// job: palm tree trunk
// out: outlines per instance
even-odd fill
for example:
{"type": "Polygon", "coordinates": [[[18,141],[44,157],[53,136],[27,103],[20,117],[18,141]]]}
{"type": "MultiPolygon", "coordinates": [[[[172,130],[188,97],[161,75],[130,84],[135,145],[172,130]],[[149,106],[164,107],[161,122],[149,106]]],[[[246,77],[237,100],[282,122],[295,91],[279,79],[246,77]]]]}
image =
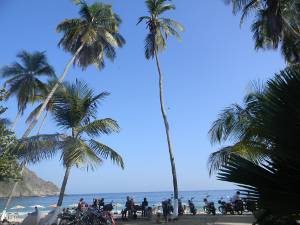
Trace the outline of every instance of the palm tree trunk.
{"type": "Polygon", "coordinates": [[[60,192],[59,198],[57,203],[57,207],[61,207],[62,205],[65,192],[65,190],[67,183],[71,168],[71,166],[67,166],[64,177],[63,182],[61,187],[60,192]]]}
{"type": "MultiPolygon", "coordinates": [[[[159,87],[160,103],[161,111],[164,122],[167,139],[169,152],[171,166],[173,179],[174,196],[175,204],[177,206],[178,202],[178,188],[176,171],[175,162],[172,144],[171,142],[170,131],[169,125],[167,117],[165,110],[164,104],[163,87],[163,75],[161,71],[160,66],[158,55],[156,51],[155,52],[155,57],[158,71],[159,75],[159,87]]],[[[174,207],[176,208],[173,210],[178,213],[178,207],[174,207]]],[[[175,212],[175,214],[176,218],[177,216],[175,212]]]]}
{"type": "MultiPolygon", "coordinates": [[[[66,66],[63,73],[48,95],[42,106],[37,114],[34,118],[25,132],[22,137],[23,138],[27,138],[33,129],[36,125],[42,112],[44,111],[47,105],[57,89],[62,83],[68,72],[76,57],[84,46],[84,42],[78,49],[73,56],[66,66]]],[[[11,194],[10,194],[6,203],[7,207],[9,206],[9,202],[11,199],[14,193],[15,188],[13,188],[11,194]]],[[[21,175],[22,175],[25,165],[23,165],[23,167],[21,171],[21,175]]],[[[18,182],[15,182],[13,187],[17,186],[18,182]]]]}
{"type": "Polygon", "coordinates": [[[11,131],[14,131],[19,120],[21,115],[21,113],[22,112],[18,111],[15,119],[11,128],[11,131]]]}
{"type": "MultiPolygon", "coordinates": [[[[4,221],[3,220],[6,216],[6,212],[9,206],[12,199],[14,193],[17,187],[18,183],[18,181],[16,181],[13,186],[11,190],[10,194],[6,202],[4,209],[3,209],[0,221],[4,221]]],[[[25,168],[25,166],[23,166],[21,171],[20,172],[21,176],[22,175],[25,168]]]]}
{"type": "Polygon", "coordinates": [[[48,95],[42,106],[37,114],[34,118],[23,135],[22,138],[27,138],[37,123],[41,115],[41,114],[45,109],[50,100],[53,96],[58,87],[61,85],[65,78],[68,72],[76,57],[84,46],[84,42],[78,49],[72,58],[66,66],[63,73],[48,95]]]}
{"type": "Polygon", "coordinates": [[[38,129],[37,135],[39,135],[42,127],[43,127],[44,124],[48,114],[48,110],[46,110],[45,116],[44,116],[42,121],[38,129]]]}

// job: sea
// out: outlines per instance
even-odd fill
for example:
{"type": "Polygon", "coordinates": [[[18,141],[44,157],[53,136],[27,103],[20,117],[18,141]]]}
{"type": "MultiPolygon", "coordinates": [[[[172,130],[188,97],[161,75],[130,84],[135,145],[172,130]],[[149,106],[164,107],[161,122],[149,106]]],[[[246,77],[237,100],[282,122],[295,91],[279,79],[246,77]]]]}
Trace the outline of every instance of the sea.
{"type": "MultiPolygon", "coordinates": [[[[128,196],[133,198],[136,204],[140,204],[146,196],[150,206],[154,207],[160,205],[162,201],[171,198],[172,200],[173,196],[172,191],[165,191],[163,192],[142,192],[120,193],[106,193],[84,194],[75,194],[65,195],[63,203],[63,208],[72,208],[76,206],[80,198],[84,198],[86,203],[91,204],[94,198],[104,198],[106,204],[111,202],[114,206],[114,210],[118,211],[124,208],[127,195],[128,196]]],[[[46,196],[42,197],[21,197],[13,198],[9,207],[8,210],[11,214],[26,215],[30,212],[34,212],[34,206],[38,205],[40,211],[46,213],[52,210],[58,199],[58,196],[46,196]]],[[[203,207],[203,199],[207,197],[209,201],[213,201],[217,207],[218,205],[217,201],[222,198],[227,201],[235,194],[235,190],[206,190],[202,191],[183,191],[179,193],[179,196],[182,200],[183,204],[185,204],[192,198],[195,205],[200,211],[203,207]]],[[[2,198],[4,199],[0,199],[0,214],[2,210],[3,210],[6,198],[2,198]]]]}

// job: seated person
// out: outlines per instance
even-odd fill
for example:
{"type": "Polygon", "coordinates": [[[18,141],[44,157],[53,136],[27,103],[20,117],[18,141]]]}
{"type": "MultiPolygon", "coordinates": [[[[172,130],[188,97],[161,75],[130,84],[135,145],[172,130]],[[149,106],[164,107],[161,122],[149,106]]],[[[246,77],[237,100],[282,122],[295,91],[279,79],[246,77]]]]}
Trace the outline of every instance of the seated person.
{"type": "Polygon", "coordinates": [[[236,195],[235,193],[231,199],[231,202],[234,206],[237,202],[238,201],[242,200],[241,199],[239,190],[238,192],[237,190],[236,195]]]}
{"type": "Polygon", "coordinates": [[[83,198],[80,198],[77,208],[78,211],[83,211],[84,207],[85,209],[86,204],[87,203],[85,203],[83,198]]]}

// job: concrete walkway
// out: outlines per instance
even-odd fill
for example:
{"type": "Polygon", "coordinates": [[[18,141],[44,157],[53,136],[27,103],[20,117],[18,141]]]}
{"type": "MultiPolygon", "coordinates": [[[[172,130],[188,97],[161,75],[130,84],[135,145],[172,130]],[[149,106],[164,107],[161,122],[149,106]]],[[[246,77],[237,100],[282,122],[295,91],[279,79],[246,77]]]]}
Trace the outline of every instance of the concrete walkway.
{"type": "MultiPolygon", "coordinates": [[[[255,220],[253,216],[251,215],[224,215],[226,216],[220,215],[213,216],[203,215],[198,215],[194,216],[183,216],[177,221],[173,221],[166,224],[175,225],[252,225],[252,224],[255,220]]],[[[138,220],[140,219],[133,221],[117,221],[117,225],[149,225],[158,224],[154,222],[156,221],[138,220]]]]}

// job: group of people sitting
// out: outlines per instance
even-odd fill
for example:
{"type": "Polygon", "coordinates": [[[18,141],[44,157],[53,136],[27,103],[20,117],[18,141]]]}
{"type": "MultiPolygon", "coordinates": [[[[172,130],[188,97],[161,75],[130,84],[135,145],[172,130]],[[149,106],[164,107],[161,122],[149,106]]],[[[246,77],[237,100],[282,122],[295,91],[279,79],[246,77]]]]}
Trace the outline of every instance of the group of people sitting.
{"type": "Polygon", "coordinates": [[[142,215],[142,217],[144,217],[148,216],[151,209],[148,205],[148,201],[147,198],[144,198],[142,204],[140,205],[136,205],[133,198],[128,196],[127,196],[125,205],[125,209],[123,209],[121,213],[122,215],[122,219],[126,219],[130,217],[131,217],[134,219],[138,218],[137,217],[137,211],[141,211],[142,215]]]}
{"type": "Polygon", "coordinates": [[[105,198],[94,198],[92,204],[90,206],[85,202],[83,198],[80,198],[80,199],[77,206],[77,210],[81,212],[90,207],[96,209],[106,211],[112,211],[113,207],[112,204],[105,204],[104,199],[105,198]]]}
{"type": "MultiPolygon", "coordinates": [[[[148,206],[148,202],[147,198],[144,198],[142,203],[139,205],[135,204],[134,199],[131,197],[127,196],[125,206],[121,213],[122,215],[122,219],[133,218],[137,218],[137,211],[141,211],[142,218],[148,216],[151,211],[151,207],[148,206]]],[[[95,209],[106,211],[112,211],[114,205],[110,204],[105,204],[104,199],[105,198],[97,198],[93,199],[92,205],[89,205],[85,202],[83,198],[80,198],[80,199],[77,206],[77,211],[81,212],[90,207],[91,207],[95,209]]]]}

